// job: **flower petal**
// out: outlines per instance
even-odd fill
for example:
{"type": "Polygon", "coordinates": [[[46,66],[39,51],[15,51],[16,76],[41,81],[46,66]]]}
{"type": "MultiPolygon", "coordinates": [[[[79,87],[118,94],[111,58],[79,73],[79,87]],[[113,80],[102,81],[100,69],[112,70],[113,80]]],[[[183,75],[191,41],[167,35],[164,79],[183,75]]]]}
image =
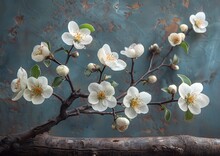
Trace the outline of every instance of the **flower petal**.
{"type": "Polygon", "coordinates": [[[131,95],[133,97],[137,97],[139,94],[139,92],[137,88],[133,86],[129,88],[127,92],[127,95],[131,95]]]}
{"type": "Polygon", "coordinates": [[[100,84],[96,83],[90,83],[89,87],[88,85],[88,90],[90,93],[93,92],[99,92],[102,88],[102,86],[100,84]]]}
{"type": "Polygon", "coordinates": [[[64,43],[68,45],[73,45],[74,38],[70,33],[66,32],[64,33],[63,33],[61,37],[64,43]]]}
{"type": "Polygon", "coordinates": [[[73,41],[74,47],[77,49],[84,49],[85,47],[83,44],[73,41]]]}
{"type": "Polygon", "coordinates": [[[187,95],[188,94],[192,93],[191,92],[191,87],[185,83],[182,83],[179,87],[178,89],[180,96],[184,99],[187,95]]]}
{"type": "Polygon", "coordinates": [[[97,104],[99,101],[97,97],[97,93],[92,91],[92,93],[91,91],[88,97],[88,102],[91,104],[97,104]]]}
{"type": "Polygon", "coordinates": [[[23,96],[24,90],[22,90],[18,92],[16,96],[12,98],[12,101],[17,101],[19,99],[23,96]]]}
{"type": "Polygon", "coordinates": [[[41,46],[46,47],[48,48],[48,44],[45,42],[41,42],[41,46]]]}
{"type": "Polygon", "coordinates": [[[199,105],[201,109],[202,108],[205,107],[209,104],[210,100],[209,97],[204,94],[200,93],[202,94],[197,95],[197,100],[196,98],[195,104],[199,105]]]}
{"type": "Polygon", "coordinates": [[[25,89],[23,95],[24,99],[27,101],[31,101],[32,99],[32,94],[30,90],[29,89],[25,89]]]}
{"type": "Polygon", "coordinates": [[[96,104],[92,105],[92,108],[96,111],[97,111],[101,112],[106,110],[107,108],[107,106],[104,106],[102,102],[100,100],[98,104],[96,104]]]}
{"type": "Polygon", "coordinates": [[[48,98],[52,95],[53,91],[53,88],[51,86],[47,85],[47,86],[43,91],[42,95],[44,98],[48,98]]]}
{"type": "Polygon", "coordinates": [[[102,48],[104,49],[106,55],[107,54],[111,54],[112,53],[111,50],[110,46],[108,44],[104,44],[102,48]]]}
{"type": "Polygon", "coordinates": [[[136,107],[135,108],[136,113],[139,114],[141,113],[144,114],[148,113],[149,109],[147,105],[146,104],[143,104],[139,105],[136,107]]]}
{"type": "Polygon", "coordinates": [[[186,99],[184,99],[180,97],[178,101],[178,104],[181,110],[185,112],[187,111],[188,107],[187,108],[187,104],[185,100],[186,99]]]}
{"type": "Polygon", "coordinates": [[[206,17],[204,12],[198,12],[196,15],[197,18],[205,20],[206,17]]]}
{"type": "Polygon", "coordinates": [[[123,60],[117,59],[119,60],[117,60],[113,62],[106,62],[106,65],[110,67],[113,71],[120,71],[125,69],[127,65],[123,60]]]}
{"type": "Polygon", "coordinates": [[[194,83],[190,86],[191,88],[191,92],[194,93],[198,94],[202,92],[203,88],[203,85],[200,83],[194,83]]]}
{"type": "Polygon", "coordinates": [[[27,79],[27,72],[24,70],[26,69],[24,69],[21,67],[20,67],[17,73],[17,77],[23,79],[27,79]]]}
{"type": "Polygon", "coordinates": [[[32,103],[36,105],[41,104],[44,102],[45,98],[41,96],[33,96],[32,99],[32,103]]]}
{"type": "Polygon", "coordinates": [[[130,108],[125,108],[125,114],[128,118],[132,119],[136,117],[137,115],[137,114],[134,109],[129,107],[130,108]]]}
{"type": "Polygon", "coordinates": [[[142,103],[147,104],[151,101],[151,95],[149,93],[145,92],[141,92],[139,95],[140,97],[140,101],[141,99],[142,103]]]}
{"type": "Polygon", "coordinates": [[[198,26],[193,25],[193,28],[196,33],[205,33],[206,32],[206,28],[202,28],[204,29],[200,28],[196,27],[198,26]]]}
{"type": "Polygon", "coordinates": [[[105,92],[106,96],[111,96],[115,94],[115,92],[114,88],[109,82],[105,81],[102,81],[104,82],[100,82],[102,83],[100,84],[105,92]]]}
{"type": "Polygon", "coordinates": [[[113,96],[109,97],[104,101],[107,102],[107,106],[110,108],[114,108],[117,104],[117,101],[115,97],[113,96]]]}
{"type": "Polygon", "coordinates": [[[104,48],[100,48],[98,51],[97,55],[100,62],[105,65],[105,61],[104,60],[106,59],[104,59],[106,56],[104,48]]]}
{"type": "Polygon", "coordinates": [[[130,103],[132,98],[134,97],[132,96],[127,94],[124,98],[123,101],[123,105],[124,103],[125,107],[130,107],[130,103]]]}
{"type": "Polygon", "coordinates": [[[93,39],[91,35],[86,35],[88,36],[83,37],[82,41],[80,43],[84,45],[87,45],[91,43],[93,39]]]}
{"type": "Polygon", "coordinates": [[[201,112],[201,108],[198,106],[200,105],[196,105],[195,103],[193,104],[188,105],[188,107],[191,113],[195,115],[202,113],[201,112]]]}
{"type": "Polygon", "coordinates": [[[77,23],[74,21],[70,21],[68,24],[68,29],[71,34],[75,33],[79,31],[79,27],[77,23]]]}
{"type": "Polygon", "coordinates": [[[32,86],[33,87],[39,84],[37,79],[33,77],[29,77],[27,80],[27,86],[29,90],[32,90],[32,86]]]}
{"type": "Polygon", "coordinates": [[[84,35],[90,35],[91,31],[90,30],[86,28],[83,28],[79,30],[80,33],[84,35]]]}
{"type": "Polygon", "coordinates": [[[196,24],[195,23],[196,16],[195,15],[191,15],[189,19],[192,25],[196,24]]]}
{"type": "Polygon", "coordinates": [[[11,82],[11,90],[14,92],[19,92],[21,89],[21,85],[19,83],[20,79],[17,78],[15,79],[11,82]]]}
{"type": "Polygon", "coordinates": [[[45,56],[41,54],[38,54],[38,51],[33,51],[31,55],[32,60],[34,60],[36,62],[40,62],[44,60],[45,58],[45,56]]]}
{"type": "Polygon", "coordinates": [[[114,52],[112,52],[113,57],[116,59],[120,58],[119,57],[118,53],[114,52]]]}
{"type": "Polygon", "coordinates": [[[48,81],[46,77],[42,76],[38,77],[38,83],[41,84],[42,88],[46,88],[48,85],[48,81]]]}

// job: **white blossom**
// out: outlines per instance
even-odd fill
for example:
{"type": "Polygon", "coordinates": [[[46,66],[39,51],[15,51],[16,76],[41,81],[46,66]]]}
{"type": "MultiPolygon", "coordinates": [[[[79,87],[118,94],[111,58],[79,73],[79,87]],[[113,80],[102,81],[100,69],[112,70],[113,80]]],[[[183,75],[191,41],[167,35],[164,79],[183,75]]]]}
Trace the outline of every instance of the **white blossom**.
{"type": "Polygon", "coordinates": [[[181,24],[180,26],[180,30],[184,33],[188,31],[188,26],[185,24],[181,24]]]}
{"type": "Polygon", "coordinates": [[[177,92],[177,86],[173,84],[171,85],[169,85],[168,89],[169,93],[174,94],[177,92]]]}
{"type": "Polygon", "coordinates": [[[147,82],[152,84],[157,82],[157,77],[155,75],[151,75],[147,78],[147,82]]]}
{"type": "Polygon", "coordinates": [[[168,36],[168,40],[172,47],[173,46],[180,45],[185,38],[185,34],[181,33],[172,33],[168,36]]]}
{"type": "Polygon", "coordinates": [[[108,66],[109,67],[114,71],[119,71],[124,70],[127,65],[123,60],[119,59],[118,53],[114,52],[111,52],[110,46],[108,44],[104,44],[102,48],[100,48],[97,55],[98,55],[98,58],[100,62],[104,65],[108,66]]]}
{"type": "Polygon", "coordinates": [[[206,32],[206,28],[208,25],[208,21],[206,21],[206,17],[204,12],[199,12],[195,15],[191,15],[189,19],[192,25],[195,32],[198,33],[204,33],[206,32]]]}
{"type": "Polygon", "coordinates": [[[110,108],[114,108],[116,106],[117,102],[115,97],[113,96],[115,93],[114,87],[108,82],[106,81],[104,81],[99,84],[97,83],[91,83],[88,87],[88,89],[90,93],[88,97],[88,101],[92,106],[93,109],[97,111],[105,111],[108,107],[110,108]]]}
{"type": "Polygon", "coordinates": [[[14,101],[18,100],[19,99],[23,96],[24,90],[26,89],[27,83],[27,72],[21,67],[20,67],[17,73],[17,78],[12,81],[11,83],[11,87],[12,91],[16,94],[12,99],[14,101]]]}
{"type": "Polygon", "coordinates": [[[206,107],[209,103],[210,102],[209,97],[202,93],[201,93],[203,89],[203,85],[200,83],[195,83],[190,86],[185,83],[183,83],[179,86],[179,90],[180,97],[178,101],[178,104],[181,110],[185,112],[186,110],[187,112],[188,108],[191,113],[196,115],[201,113],[201,108],[206,107]]]}
{"type": "Polygon", "coordinates": [[[81,49],[85,48],[85,45],[87,45],[91,43],[93,39],[91,35],[90,36],[91,31],[89,29],[85,28],[79,29],[79,28],[78,24],[74,21],[70,21],[68,24],[68,28],[69,32],[65,32],[63,33],[61,39],[62,37],[63,42],[67,44],[68,45],[75,45],[73,46],[77,49],[81,49]]]}
{"type": "Polygon", "coordinates": [[[128,89],[127,94],[124,98],[123,100],[123,104],[124,104],[126,108],[125,109],[125,113],[128,118],[132,119],[136,117],[137,115],[138,114],[143,113],[141,114],[146,114],[149,110],[148,106],[147,105],[151,100],[151,95],[149,93],[145,92],[139,92],[137,88],[132,86],[128,89]]]}
{"type": "Polygon", "coordinates": [[[36,45],[33,49],[32,55],[31,56],[34,61],[39,62],[43,61],[46,57],[50,55],[50,51],[48,47],[47,43],[43,42],[41,42],[41,45],[36,45]]]}
{"type": "Polygon", "coordinates": [[[65,77],[69,72],[69,68],[65,65],[59,65],[58,67],[57,65],[56,71],[58,75],[65,77]]]}
{"type": "Polygon", "coordinates": [[[121,53],[121,54],[126,56],[130,58],[137,58],[141,56],[144,52],[144,46],[142,44],[138,44],[134,43],[132,44],[127,48],[126,46],[124,51],[123,49],[120,53],[121,53]]]}
{"type": "Polygon", "coordinates": [[[115,128],[120,132],[125,132],[123,131],[127,130],[128,126],[129,126],[130,122],[127,118],[123,117],[118,117],[115,122],[115,128]]]}
{"type": "Polygon", "coordinates": [[[27,101],[32,101],[33,104],[42,104],[44,102],[45,98],[49,98],[52,94],[53,93],[53,89],[52,87],[48,85],[48,81],[46,77],[43,76],[39,77],[37,79],[33,77],[29,77],[27,80],[27,90],[26,88],[23,95],[24,97],[27,101]]]}

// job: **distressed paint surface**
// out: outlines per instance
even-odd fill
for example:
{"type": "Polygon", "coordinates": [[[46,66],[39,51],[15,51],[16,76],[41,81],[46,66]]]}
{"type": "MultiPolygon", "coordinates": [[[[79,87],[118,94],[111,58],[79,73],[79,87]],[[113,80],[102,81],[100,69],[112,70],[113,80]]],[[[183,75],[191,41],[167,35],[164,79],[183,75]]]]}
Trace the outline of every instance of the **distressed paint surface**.
{"type": "MultiPolygon", "coordinates": [[[[172,118],[170,122],[165,122],[163,118],[163,113],[157,106],[150,106],[150,110],[148,114],[144,115],[140,115],[132,121],[128,130],[124,133],[120,133],[111,129],[112,116],[86,115],[82,115],[68,119],[52,129],[50,133],[54,135],[62,136],[83,137],[93,137],[148,136],[186,134],[210,137],[220,137],[219,131],[220,127],[218,123],[220,108],[219,102],[220,72],[219,50],[220,32],[220,11],[218,7],[220,5],[220,1],[216,0],[209,1],[205,0],[192,1],[192,0],[152,0],[144,1],[130,0],[124,1],[114,0],[110,1],[104,0],[81,0],[83,1],[69,0],[62,1],[54,0],[40,0],[36,1],[32,0],[1,0],[0,5],[0,115],[0,135],[15,133],[29,129],[55,116],[59,112],[60,103],[53,97],[45,101],[42,105],[36,106],[22,99],[16,102],[11,101],[12,93],[10,87],[10,83],[16,76],[17,69],[21,66],[27,70],[36,63],[30,58],[33,47],[43,41],[50,41],[53,50],[65,45],[62,41],[60,36],[67,30],[67,25],[70,20],[74,20],[78,23],[92,23],[96,29],[96,32],[92,34],[94,39],[91,45],[88,46],[86,50],[80,50],[80,58],[69,61],[69,66],[71,70],[70,74],[77,89],[82,87],[82,91],[87,92],[87,87],[90,82],[96,81],[98,75],[94,75],[88,78],[82,74],[89,60],[95,63],[99,63],[96,54],[98,50],[103,44],[108,43],[113,51],[119,51],[134,42],[138,42],[143,43],[146,49],[155,42],[164,47],[161,56],[168,51],[168,45],[167,36],[172,32],[178,31],[178,25],[182,23],[189,24],[189,16],[200,11],[205,11],[209,22],[208,31],[204,34],[200,34],[191,33],[187,40],[190,44],[190,51],[188,56],[179,48],[175,49],[175,53],[181,58],[180,69],[178,72],[174,72],[167,69],[154,73],[161,79],[154,85],[138,86],[140,90],[145,90],[151,93],[154,101],[164,100],[166,94],[161,92],[160,88],[167,86],[172,83],[180,84],[180,80],[176,77],[176,73],[186,74],[194,82],[202,82],[204,86],[204,92],[210,97],[211,101],[210,105],[202,110],[201,114],[195,117],[194,121],[186,122],[183,118],[183,113],[179,108],[177,104],[167,105],[172,111],[172,118]]],[[[126,88],[126,85],[129,81],[129,76],[124,72],[113,72],[106,70],[109,74],[113,73],[113,79],[121,84],[117,87],[117,95],[126,88]]],[[[144,73],[144,69],[148,67],[149,59],[147,53],[135,62],[137,62],[135,70],[136,77],[144,73]]],[[[48,76],[50,84],[55,74],[56,64],[48,68],[41,64],[42,70],[42,75],[48,76]]],[[[55,89],[55,92],[65,97],[68,96],[69,89],[67,84],[63,83],[62,87],[67,88],[65,91],[60,88],[55,89]]],[[[85,101],[79,100],[72,105],[77,106],[85,104],[85,101]]],[[[60,61],[65,59],[64,54],[57,54],[60,61]]],[[[125,60],[127,58],[120,56],[125,60]]]]}

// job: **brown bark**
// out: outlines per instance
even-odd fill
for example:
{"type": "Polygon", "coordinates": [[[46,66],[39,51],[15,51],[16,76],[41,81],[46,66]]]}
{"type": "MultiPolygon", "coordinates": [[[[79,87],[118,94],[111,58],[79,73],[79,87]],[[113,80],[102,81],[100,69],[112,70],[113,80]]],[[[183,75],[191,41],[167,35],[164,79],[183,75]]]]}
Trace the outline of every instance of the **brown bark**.
{"type": "Polygon", "coordinates": [[[212,155],[220,155],[220,139],[212,138],[206,138],[196,137],[184,135],[163,137],[150,137],[128,138],[73,138],[57,137],[51,136],[45,133],[23,143],[20,147],[6,153],[3,153],[3,155],[21,155],[19,156],[51,155],[55,156],[60,155],[69,155],[67,156],[76,155],[106,155],[104,156],[112,155],[116,156],[123,155],[121,156],[134,155],[196,155],[205,155],[203,156],[212,155]]]}

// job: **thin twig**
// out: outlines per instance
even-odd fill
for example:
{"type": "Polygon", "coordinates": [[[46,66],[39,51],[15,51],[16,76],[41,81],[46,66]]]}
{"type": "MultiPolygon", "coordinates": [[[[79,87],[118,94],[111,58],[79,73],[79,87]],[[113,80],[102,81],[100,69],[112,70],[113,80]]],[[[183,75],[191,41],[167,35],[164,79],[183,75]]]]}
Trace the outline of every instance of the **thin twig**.
{"type": "Polygon", "coordinates": [[[66,79],[68,82],[70,86],[72,93],[76,92],[75,91],[71,80],[70,79],[69,74],[67,74],[66,79]]]}
{"type": "Polygon", "coordinates": [[[175,99],[176,100],[172,99],[170,100],[159,102],[151,102],[147,104],[150,105],[160,105],[161,107],[162,104],[166,104],[174,102],[175,102],[179,101],[175,99]]]}
{"type": "Polygon", "coordinates": [[[62,104],[64,101],[61,96],[60,96],[55,93],[51,94],[61,101],[62,104]]]}
{"type": "Polygon", "coordinates": [[[74,46],[73,44],[67,53],[68,53],[66,60],[65,65],[67,64],[71,55],[71,52],[74,46]]]}
{"type": "Polygon", "coordinates": [[[130,85],[131,87],[134,83],[134,58],[131,58],[132,62],[130,74],[131,80],[130,85]]]}
{"type": "Polygon", "coordinates": [[[102,69],[103,70],[99,70],[100,74],[99,78],[98,83],[101,83],[103,73],[106,67],[105,64],[102,69]]]}

